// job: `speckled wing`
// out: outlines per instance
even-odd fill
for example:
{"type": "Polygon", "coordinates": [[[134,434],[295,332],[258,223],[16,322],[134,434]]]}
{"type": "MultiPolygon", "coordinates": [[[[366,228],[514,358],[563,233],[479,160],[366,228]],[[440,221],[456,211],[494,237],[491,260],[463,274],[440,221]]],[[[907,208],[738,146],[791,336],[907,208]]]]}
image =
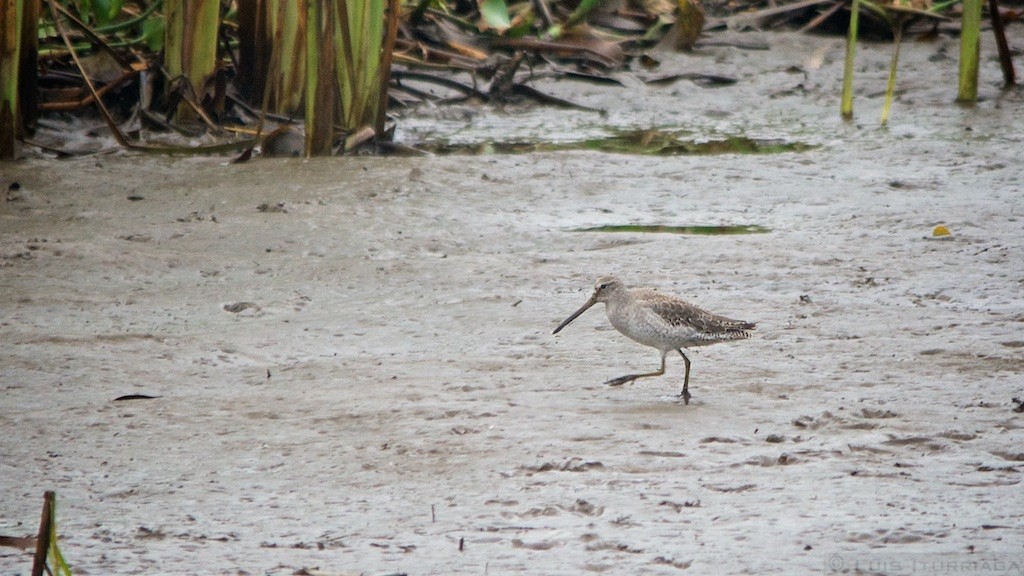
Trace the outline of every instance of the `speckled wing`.
{"type": "Polygon", "coordinates": [[[654,312],[664,321],[674,327],[688,327],[694,329],[700,339],[709,343],[721,341],[749,338],[749,330],[754,329],[755,324],[748,322],[732,319],[709,312],[682,300],[664,295],[654,290],[647,289],[636,295],[642,298],[644,305],[654,312]]]}

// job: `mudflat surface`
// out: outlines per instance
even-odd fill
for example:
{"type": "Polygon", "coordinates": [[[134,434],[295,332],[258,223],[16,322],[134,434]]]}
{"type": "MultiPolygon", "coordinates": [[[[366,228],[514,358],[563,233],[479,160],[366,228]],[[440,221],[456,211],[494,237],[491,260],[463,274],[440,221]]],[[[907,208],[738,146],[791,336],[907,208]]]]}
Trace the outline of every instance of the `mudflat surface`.
{"type": "MultiPolygon", "coordinates": [[[[571,112],[476,110],[439,119],[406,117],[406,137],[444,129],[466,140],[542,126],[572,130],[658,126],[804,141],[819,147],[788,154],[647,157],[581,152],[503,156],[254,161],[250,163],[112,155],[65,161],[36,159],[0,166],[2,184],[20,183],[0,208],[0,535],[34,534],[44,490],[57,490],[61,548],[77,574],[564,574],[800,574],[876,569],[868,562],[994,559],[1021,561],[1024,417],[1011,399],[1024,395],[1024,250],[1018,93],[999,93],[997,64],[986,58],[982,102],[975,108],[954,107],[950,41],[904,46],[901,91],[889,129],[875,127],[879,97],[861,93],[854,125],[837,119],[841,42],[811,37],[770,35],[773,51],[709,48],[693,56],[666,56],[663,67],[734,73],[742,82],[727,88],[638,88],[623,105],[624,91],[556,81],[547,87],[593,105],[621,102],[606,119],[571,112]],[[594,278],[609,273],[674,294],[721,314],[759,323],[753,339],[694,350],[690,406],[677,401],[683,362],[670,356],[667,375],[616,389],[601,384],[610,377],[657,368],[658,354],[614,332],[599,305],[554,337],[550,331],[588,298],[594,278]],[[728,236],[579,232],[575,228],[617,224],[766,226],[769,233],[728,236]],[[940,223],[953,233],[946,240],[931,237],[940,223]],[[128,394],[157,398],[114,401],[128,394]]],[[[884,87],[888,46],[864,47],[860,86],[884,87]]],[[[32,553],[0,548],[0,574],[28,574],[32,553]]]]}

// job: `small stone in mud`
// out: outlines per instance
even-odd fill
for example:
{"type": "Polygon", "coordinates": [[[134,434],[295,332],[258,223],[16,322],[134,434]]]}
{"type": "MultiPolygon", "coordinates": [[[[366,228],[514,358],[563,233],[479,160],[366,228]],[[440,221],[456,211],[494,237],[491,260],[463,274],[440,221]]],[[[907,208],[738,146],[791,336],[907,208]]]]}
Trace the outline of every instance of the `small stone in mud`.
{"type": "Polygon", "coordinates": [[[286,213],[289,211],[285,208],[285,204],[283,202],[279,202],[272,205],[268,203],[264,203],[257,206],[257,211],[264,213],[286,213]]]}
{"type": "Polygon", "coordinates": [[[20,201],[24,200],[24,196],[20,193],[22,186],[17,182],[13,182],[7,186],[7,192],[5,197],[5,201],[10,202],[20,201]]]}
{"type": "Polygon", "coordinates": [[[231,313],[239,313],[244,311],[248,309],[254,309],[258,311],[260,310],[260,306],[252,302],[237,302],[235,303],[225,304],[223,307],[224,310],[231,313]]]}
{"type": "Polygon", "coordinates": [[[880,419],[894,418],[899,416],[899,414],[890,410],[863,408],[861,411],[863,418],[880,419]]]}
{"type": "Polygon", "coordinates": [[[775,434],[769,434],[765,439],[766,442],[771,443],[781,443],[785,441],[785,437],[781,435],[775,434]]]}
{"type": "Polygon", "coordinates": [[[805,428],[809,426],[813,422],[813,418],[809,416],[800,416],[792,421],[793,425],[799,428],[805,428]]]}

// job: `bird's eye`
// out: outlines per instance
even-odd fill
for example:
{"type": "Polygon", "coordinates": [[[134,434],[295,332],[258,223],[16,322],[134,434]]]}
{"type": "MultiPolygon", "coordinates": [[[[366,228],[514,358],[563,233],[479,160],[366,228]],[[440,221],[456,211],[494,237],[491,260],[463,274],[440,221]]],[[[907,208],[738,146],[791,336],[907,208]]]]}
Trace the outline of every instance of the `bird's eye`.
{"type": "Polygon", "coordinates": [[[608,283],[604,283],[599,286],[599,290],[601,290],[606,289],[609,285],[608,283]]]}

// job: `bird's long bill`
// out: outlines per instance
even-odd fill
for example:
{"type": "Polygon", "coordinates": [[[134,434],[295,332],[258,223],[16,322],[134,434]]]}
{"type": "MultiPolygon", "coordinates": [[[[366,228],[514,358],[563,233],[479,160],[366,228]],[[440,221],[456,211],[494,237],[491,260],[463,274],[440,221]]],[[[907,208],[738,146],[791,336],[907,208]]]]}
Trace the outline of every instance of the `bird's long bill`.
{"type": "Polygon", "coordinates": [[[560,324],[552,333],[556,334],[566,326],[586,311],[597,302],[596,297],[591,297],[583,306],[560,324]]]}

